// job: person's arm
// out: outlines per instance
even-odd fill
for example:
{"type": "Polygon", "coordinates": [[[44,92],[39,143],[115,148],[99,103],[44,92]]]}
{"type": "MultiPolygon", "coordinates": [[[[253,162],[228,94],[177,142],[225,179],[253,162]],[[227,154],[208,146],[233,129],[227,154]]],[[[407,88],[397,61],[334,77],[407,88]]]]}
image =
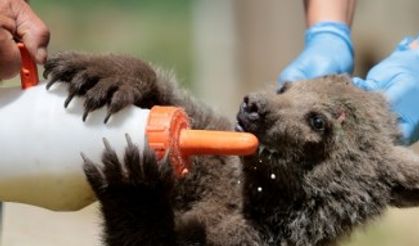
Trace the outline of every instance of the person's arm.
{"type": "Polygon", "coordinates": [[[329,74],[346,73],[352,73],[354,60],[353,47],[351,37],[351,26],[355,8],[356,0],[305,0],[304,3],[306,20],[305,45],[304,49],[300,55],[289,65],[283,70],[278,79],[280,84],[287,81],[291,82],[304,79],[309,79],[329,74]]]}
{"type": "Polygon", "coordinates": [[[35,13],[31,9],[29,5],[23,0],[2,0],[0,3],[0,80],[12,78],[18,74],[20,66],[20,56],[19,51],[16,45],[15,39],[22,41],[25,45],[30,53],[37,63],[42,64],[47,60],[47,50],[46,50],[49,40],[49,31],[47,27],[35,13]]]}
{"type": "Polygon", "coordinates": [[[356,0],[304,0],[305,15],[306,21],[306,25],[308,28],[320,22],[341,22],[346,24],[350,27],[351,26],[355,10],[356,0]]]}

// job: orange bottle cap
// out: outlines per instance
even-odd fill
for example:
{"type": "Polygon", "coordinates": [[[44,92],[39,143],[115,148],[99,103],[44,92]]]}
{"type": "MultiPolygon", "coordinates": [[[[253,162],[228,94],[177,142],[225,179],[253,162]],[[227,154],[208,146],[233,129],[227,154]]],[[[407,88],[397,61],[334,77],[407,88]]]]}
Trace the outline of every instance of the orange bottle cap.
{"type": "Polygon", "coordinates": [[[17,45],[20,51],[22,64],[20,73],[21,81],[21,85],[22,89],[24,89],[37,85],[39,81],[38,76],[37,67],[31,56],[23,43],[19,42],[17,45]]]}
{"type": "Polygon", "coordinates": [[[257,149],[259,143],[257,138],[253,134],[247,133],[220,131],[198,130],[189,130],[189,125],[188,118],[184,110],[178,107],[171,107],[155,106],[150,111],[148,123],[146,130],[147,140],[150,147],[154,149],[158,158],[162,158],[169,151],[169,157],[175,172],[178,177],[186,174],[190,165],[188,158],[191,155],[248,155],[254,153],[257,149]]]}
{"type": "Polygon", "coordinates": [[[181,153],[177,145],[179,141],[180,130],[189,128],[188,118],[183,109],[176,107],[153,106],[150,111],[146,131],[147,140],[149,145],[156,153],[158,159],[163,158],[167,151],[171,151],[168,154],[176,175],[180,176],[186,174],[189,166],[187,157],[181,153]]]}

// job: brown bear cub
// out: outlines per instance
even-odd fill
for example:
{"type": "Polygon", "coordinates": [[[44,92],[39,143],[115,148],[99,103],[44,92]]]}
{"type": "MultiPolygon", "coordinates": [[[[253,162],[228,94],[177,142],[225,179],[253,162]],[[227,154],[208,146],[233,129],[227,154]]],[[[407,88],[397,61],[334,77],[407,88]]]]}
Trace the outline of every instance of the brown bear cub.
{"type": "Polygon", "coordinates": [[[102,164],[91,163],[86,152],[84,169],[87,177],[100,202],[104,220],[104,241],[106,245],[331,245],[359,226],[383,213],[387,206],[408,207],[419,204],[419,160],[410,150],[398,145],[399,137],[395,116],[391,114],[383,97],[378,94],[365,92],[354,87],[347,76],[331,76],[284,85],[277,93],[266,91],[245,96],[238,113],[236,126],[178,88],[174,78],[140,60],[131,57],[111,55],[90,55],[75,53],[59,53],[46,62],[44,76],[49,78],[48,88],[57,81],[69,84],[69,95],[66,106],[75,95],[85,97],[85,119],[94,109],[108,106],[108,117],[130,104],[145,108],[155,105],[174,105],[183,107],[189,115],[193,129],[237,130],[254,133],[260,141],[259,152],[242,158],[217,156],[194,157],[190,174],[181,179],[174,178],[168,158],[158,161],[150,149],[140,152],[128,137],[124,160],[119,160],[110,143],[105,142],[105,150],[102,164]]]}

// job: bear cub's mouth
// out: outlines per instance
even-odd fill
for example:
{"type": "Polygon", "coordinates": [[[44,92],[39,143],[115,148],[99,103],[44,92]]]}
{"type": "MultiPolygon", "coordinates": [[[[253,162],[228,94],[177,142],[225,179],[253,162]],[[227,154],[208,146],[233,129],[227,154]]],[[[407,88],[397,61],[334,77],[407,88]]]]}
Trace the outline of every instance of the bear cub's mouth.
{"type": "Polygon", "coordinates": [[[261,156],[270,157],[267,159],[271,159],[271,157],[276,156],[277,156],[279,152],[274,148],[273,148],[268,144],[263,142],[263,138],[260,137],[260,134],[258,124],[255,124],[255,119],[246,112],[242,110],[242,107],[240,111],[237,115],[237,121],[234,130],[238,132],[248,132],[256,135],[260,141],[257,152],[252,156],[261,156]]]}

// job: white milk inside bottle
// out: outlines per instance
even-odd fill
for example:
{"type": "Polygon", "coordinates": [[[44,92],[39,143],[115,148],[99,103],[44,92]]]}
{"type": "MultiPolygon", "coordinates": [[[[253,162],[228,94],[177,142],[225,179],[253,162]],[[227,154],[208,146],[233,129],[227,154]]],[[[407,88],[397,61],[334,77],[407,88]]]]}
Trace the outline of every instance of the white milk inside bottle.
{"type": "Polygon", "coordinates": [[[83,152],[94,162],[100,163],[104,147],[102,139],[107,138],[117,153],[121,157],[127,144],[125,134],[129,134],[135,144],[141,149],[144,145],[144,135],[149,111],[132,106],[125,109],[112,116],[106,125],[104,121],[106,114],[106,107],[90,113],[86,121],[82,121],[83,109],[83,100],[75,97],[66,109],[63,105],[67,94],[66,85],[57,83],[47,91],[44,83],[24,90],[17,88],[0,88],[0,201],[21,202],[54,210],[67,211],[75,210],[85,207],[94,201],[95,197],[86,179],[82,169],[83,161],[79,153],[83,152]]]}

